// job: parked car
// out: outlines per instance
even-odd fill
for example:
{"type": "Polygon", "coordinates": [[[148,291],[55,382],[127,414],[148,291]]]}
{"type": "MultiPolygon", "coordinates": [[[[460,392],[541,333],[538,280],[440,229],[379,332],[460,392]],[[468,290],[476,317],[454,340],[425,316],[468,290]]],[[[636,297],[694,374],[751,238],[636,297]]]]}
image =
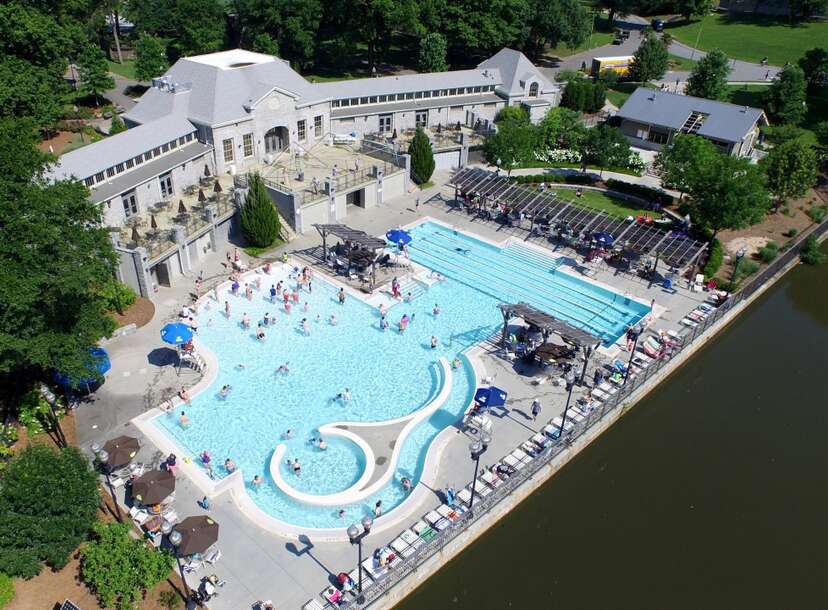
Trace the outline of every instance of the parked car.
{"type": "Polygon", "coordinates": [[[661,19],[656,18],[651,20],[651,25],[652,29],[656,32],[662,32],[664,28],[665,22],[661,19]]]}

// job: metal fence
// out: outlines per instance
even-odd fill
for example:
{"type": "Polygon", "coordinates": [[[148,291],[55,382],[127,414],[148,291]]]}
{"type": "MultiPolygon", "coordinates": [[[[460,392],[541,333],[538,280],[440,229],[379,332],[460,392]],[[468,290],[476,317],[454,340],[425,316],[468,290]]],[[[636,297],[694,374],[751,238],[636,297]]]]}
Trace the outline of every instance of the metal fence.
{"type": "Polygon", "coordinates": [[[557,456],[591,428],[625,404],[631,395],[660,373],[672,358],[689,348],[699,337],[716,324],[734,307],[752,295],[798,256],[807,237],[811,235],[822,237],[828,230],[828,220],[805,233],[778,258],[735,293],[702,322],[688,332],[669,354],[655,361],[637,376],[633,377],[605,402],[589,414],[584,421],[577,423],[570,421],[574,427],[569,433],[553,442],[551,446],[522,469],[511,476],[484,498],[475,497],[473,512],[464,514],[457,523],[438,533],[430,540],[419,546],[409,557],[400,557],[400,562],[389,573],[364,591],[364,602],[360,603],[356,597],[348,600],[340,607],[353,608],[365,608],[377,601],[473,525],[546,466],[557,456]]]}

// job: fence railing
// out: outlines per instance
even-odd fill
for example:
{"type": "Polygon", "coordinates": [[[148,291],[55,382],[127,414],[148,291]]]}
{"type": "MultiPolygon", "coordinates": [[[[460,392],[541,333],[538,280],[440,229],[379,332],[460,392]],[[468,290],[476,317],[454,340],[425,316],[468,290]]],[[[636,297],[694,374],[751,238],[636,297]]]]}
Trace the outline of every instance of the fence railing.
{"type": "Polygon", "coordinates": [[[430,540],[415,549],[414,553],[406,557],[400,557],[400,562],[384,577],[363,592],[364,600],[361,604],[358,597],[350,599],[340,606],[347,608],[365,608],[374,603],[462,534],[546,466],[557,456],[593,427],[620,408],[630,396],[662,371],[675,356],[690,348],[700,336],[716,324],[737,305],[752,295],[798,256],[807,237],[814,234],[819,238],[828,232],[828,219],[821,224],[802,234],[800,239],[761,272],[751,278],[747,284],[712,312],[710,316],[688,331],[671,351],[662,358],[656,360],[639,374],[632,377],[582,422],[568,421],[574,426],[570,432],[556,440],[525,467],[511,476],[484,498],[475,497],[473,512],[464,514],[458,522],[439,532],[430,540]]]}

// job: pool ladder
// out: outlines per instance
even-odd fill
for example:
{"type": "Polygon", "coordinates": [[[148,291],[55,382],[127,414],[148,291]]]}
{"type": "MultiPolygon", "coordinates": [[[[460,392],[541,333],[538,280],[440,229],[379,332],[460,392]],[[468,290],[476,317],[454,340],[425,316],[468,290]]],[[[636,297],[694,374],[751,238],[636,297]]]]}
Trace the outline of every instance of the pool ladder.
{"type": "Polygon", "coordinates": [[[185,364],[191,368],[203,374],[207,369],[207,364],[203,357],[194,351],[190,353],[181,354],[181,365],[185,364]]]}
{"type": "Polygon", "coordinates": [[[405,298],[410,291],[411,295],[411,299],[413,300],[425,293],[427,287],[424,283],[417,280],[410,276],[408,276],[401,281],[400,286],[400,294],[405,298]]]}

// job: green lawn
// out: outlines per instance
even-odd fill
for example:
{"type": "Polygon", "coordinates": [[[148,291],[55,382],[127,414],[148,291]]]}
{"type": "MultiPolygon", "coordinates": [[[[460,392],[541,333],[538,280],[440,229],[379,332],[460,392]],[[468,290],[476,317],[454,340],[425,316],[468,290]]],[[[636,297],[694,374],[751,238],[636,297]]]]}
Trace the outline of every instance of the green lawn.
{"type": "Polygon", "coordinates": [[[678,55],[669,54],[668,63],[668,70],[673,71],[691,71],[695,66],[697,62],[689,59],[677,56],[678,55]]]}
{"type": "Polygon", "coordinates": [[[350,72],[343,72],[336,74],[307,74],[303,76],[308,80],[313,83],[333,82],[336,81],[349,80],[363,78],[368,78],[369,74],[354,74],[350,72]]]}
{"type": "Polygon", "coordinates": [[[133,60],[129,60],[119,63],[107,60],[109,71],[128,79],[136,80],[134,61],[133,60]]]}
{"type": "Polygon", "coordinates": [[[770,64],[780,66],[787,62],[796,63],[806,50],[828,44],[828,21],[816,21],[791,25],[786,18],[779,18],[745,15],[713,14],[687,24],[680,22],[673,24],[668,24],[666,29],[678,40],[693,47],[700,32],[698,47],[703,50],[719,48],[732,58],[758,63],[762,58],[767,57],[770,64]]]}
{"type": "Polygon", "coordinates": [[[73,150],[75,150],[94,142],[100,141],[105,137],[90,127],[86,127],[84,130],[83,138],[80,133],[74,133],[72,137],[72,141],[62,150],[60,154],[65,154],[73,150]]]}
{"type": "Polygon", "coordinates": [[[650,211],[629,204],[623,200],[611,197],[604,193],[597,191],[587,190],[583,190],[580,199],[576,194],[577,187],[565,188],[561,188],[560,185],[554,185],[550,188],[560,198],[571,201],[576,201],[576,203],[599,210],[611,215],[621,217],[644,215],[651,215],[650,211]]]}
{"type": "MultiPolygon", "coordinates": [[[[580,45],[573,49],[564,44],[561,44],[555,47],[550,47],[545,50],[545,54],[553,57],[564,58],[594,48],[600,47],[611,43],[614,38],[614,30],[609,24],[606,17],[606,12],[595,18],[595,28],[590,39],[590,36],[580,45]]],[[[587,69],[590,69],[590,62],[587,62],[587,69]]]]}
{"type": "MultiPolygon", "coordinates": [[[[617,84],[612,88],[607,90],[606,95],[607,99],[613,104],[620,108],[635,90],[642,85],[640,83],[622,82],[617,84]]],[[[656,85],[644,85],[653,89],[657,89],[656,85]]]]}

